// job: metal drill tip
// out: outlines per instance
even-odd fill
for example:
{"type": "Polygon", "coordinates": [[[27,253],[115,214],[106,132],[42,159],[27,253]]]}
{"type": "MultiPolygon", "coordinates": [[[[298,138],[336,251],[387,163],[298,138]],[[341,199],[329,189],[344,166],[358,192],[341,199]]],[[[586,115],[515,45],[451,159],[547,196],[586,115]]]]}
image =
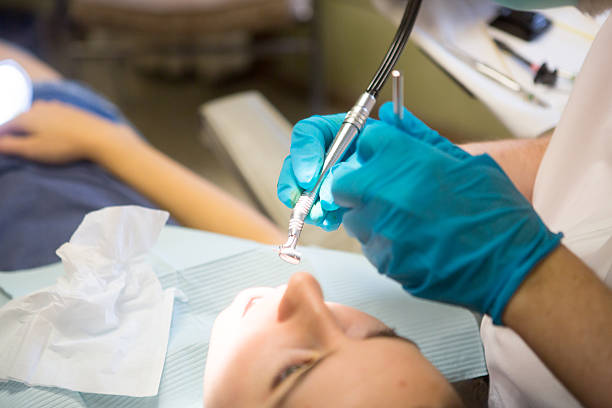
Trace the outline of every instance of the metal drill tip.
{"type": "Polygon", "coordinates": [[[300,263],[301,259],[301,255],[296,249],[298,239],[298,235],[290,234],[288,237],[287,242],[277,247],[277,251],[281,259],[287,262],[295,265],[300,263]]]}
{"type": "Polygon", "coordinates": [[[300,263],[301,259],[301,254],[294,248],[281,245],[277,250],[280,258],[285,261],[291,264],[296,265],[300,263]]]}

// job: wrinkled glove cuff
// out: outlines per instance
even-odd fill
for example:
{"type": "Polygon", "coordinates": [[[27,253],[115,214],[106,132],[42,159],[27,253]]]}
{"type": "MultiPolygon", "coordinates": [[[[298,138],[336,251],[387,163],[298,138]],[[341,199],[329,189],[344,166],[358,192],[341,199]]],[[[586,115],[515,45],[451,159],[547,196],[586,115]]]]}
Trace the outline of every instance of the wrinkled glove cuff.
{"type": "Polygon", "coordinates": [[[510,278],[503,286],[486,313],[491,316],[494,324],[499,326],[503,325],[502,317],[505,309],[510,300],[519,288],[529,273],[554,250],[560,245],[563,237],[563,233],[553,233],[547,230],[542,238],[542,242],[533,249],[526,260],[522,260],[518,265],[514,266],[515,269],[510,278]]]}

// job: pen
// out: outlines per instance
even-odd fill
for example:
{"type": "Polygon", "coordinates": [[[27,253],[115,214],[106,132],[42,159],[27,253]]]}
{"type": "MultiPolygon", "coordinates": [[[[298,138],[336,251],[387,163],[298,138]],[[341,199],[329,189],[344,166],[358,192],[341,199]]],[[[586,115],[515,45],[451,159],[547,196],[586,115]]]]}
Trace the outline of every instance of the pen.
{"type": "Polygon", "coordinates": [[[566,71],[558,69],[554,69],[549,68],[548,64],[544,63],[540,65],[532,62],[517,52],[506,43],[498,39],[494,38],[493,40],[496,46],[502,51],[507,53],[526,66],[534,75],[534,83],[541,83],[550,86],[555,86],[558,76],[569,81],[574,81],[576,75],[566,71]]]}
{"type": "Polygon", "coordinates": [[[536,104],[541,107],[546,108],[551,106],[545,101],[541,99],[531,92],[527,90],[519,83],[505,74],[485,63],[474,58],[462,51],[454,47],[446,47],[447,50],[478,72],[508,89],[518,94],[528,101],[536,104]]]}

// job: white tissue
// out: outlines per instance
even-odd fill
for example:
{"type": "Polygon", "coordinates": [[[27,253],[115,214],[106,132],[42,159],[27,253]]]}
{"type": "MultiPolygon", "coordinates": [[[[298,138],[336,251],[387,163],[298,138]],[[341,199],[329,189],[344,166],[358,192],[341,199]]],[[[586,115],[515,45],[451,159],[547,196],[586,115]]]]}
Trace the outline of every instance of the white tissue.
{"type": "Polygon", "coordinates": [[[134,206],[108,207],[88,214],[68,242],[57,250],[66,272],[54,285],[9,302],[0,309],[0,381],[13,380],[31,385],[52,386],[83,392],[135,396],[152,396],[157,394],[165,357],[173,308],[174,289],[163,290],[145,255],[155,242],[168,217],[167,212],[134,206]]]}

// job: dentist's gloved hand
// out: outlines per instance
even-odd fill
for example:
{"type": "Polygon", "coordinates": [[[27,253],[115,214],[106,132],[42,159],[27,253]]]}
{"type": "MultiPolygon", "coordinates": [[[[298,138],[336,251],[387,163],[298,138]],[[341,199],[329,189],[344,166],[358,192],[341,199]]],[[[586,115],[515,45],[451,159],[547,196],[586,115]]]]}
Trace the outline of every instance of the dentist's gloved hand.
{"type": "MultiPolygon", "coordinates": [[[[326,151],[340,128],[346,114],[342,113],[328,116],[315,116],[299,121],[292,130],[290,154],[284,161],[277,185],[277,194],[281,202],[290,208],[294,207],[302,192],[313,188],[321,171],[326,151]]],[[[331,188],[335,174],[343,173],[358,166],[357,157],[353,154],[355,150],[354,142],[345,155],[343,160],[335,165],[326,177],[321,187],[318,198],[305,221],[328,231],[337,229],[341,223],[346,209],[339,206],[335,201],[331,192],[331,188]]],[[[405,122],[412,132],[422,138],[430,139],[438,134],[417,119],[413,122],[405,122]]],[[[368,118],[367,124],[377,122],[368,118]]],[[[388,109],[392,109],[391,103],[388,109]]]]}
{"type": "MultiPolygon", "coordinates": [[[[295,125],[292,132],[290,154],[284,161],[277,185],[277,193],[280,200],[289,208],[293,208],[303,190],[309,190],[313,188],[321,171],[326,150],[332,142],[344,119],[345,113],[326,116],[315,116],[302,120],[295,125]]],[[[342,163],[338,163],[328,174],[320,189],[319,196],[305,222],[319,226],[328,231],[338,229],[345,209],[341,208],[334,202],[331,192],[331,187],[333,176],[340,166],[356,166],[355,156],[351,154],[354,149],[354,143],[342,163]]]]}
{"type": "Polygon", "coordinates": [[[416,296],[465,306],[490,315],[496,324],[501,324],[501,317],[507,303],[531,269],[560,244],[561,234],[554,234],[548,230],[530,204],[517,190],[496,162],[489,155],[472,156],[440,136],[407,111],[402,122],[393,115],[391,104],[385,104],[378,113],[382,121],[374,121],[367,125],[359,137],[355,154],[356,167],[339,167],[333,178],[331,191],[335,204],[345,208],[344,223],[346,229],[362,243],[364,253],[380,272],[400,282],[406,290],[416,296]]]}

